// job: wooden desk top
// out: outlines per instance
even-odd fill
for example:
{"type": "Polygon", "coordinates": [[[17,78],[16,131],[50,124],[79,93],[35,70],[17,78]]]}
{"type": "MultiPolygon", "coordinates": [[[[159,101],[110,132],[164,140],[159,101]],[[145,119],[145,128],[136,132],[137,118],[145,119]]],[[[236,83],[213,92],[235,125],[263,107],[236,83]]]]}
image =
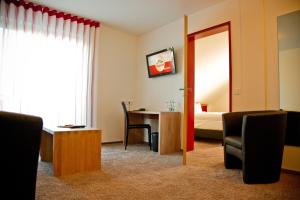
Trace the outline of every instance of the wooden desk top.
{"type": "Polygon", "coordinates": [[[157,115],[158,115],[162,113],[179,113],[181,112],[177,112],[163,111],[130,111],[127,113],[138,114],[148,114],[152,115],[150,114],[157,115]]]}
{"type": "Polygon", "coordinates": [[[84,131],[94,131],[94,130],[98,131],[101,129],[91,128],[66,128],[50,127],[51,128],[47,127],[43,127],[43,130],[51,134],[54,134],[56,132],[69,132],[84,131]]]}
{"type": "Polygon", "coordinates": [[[159,115],[160,113],[161,112],[153,111],[130,111],[127,113],[138,114],[155,114],[159,115]]]}

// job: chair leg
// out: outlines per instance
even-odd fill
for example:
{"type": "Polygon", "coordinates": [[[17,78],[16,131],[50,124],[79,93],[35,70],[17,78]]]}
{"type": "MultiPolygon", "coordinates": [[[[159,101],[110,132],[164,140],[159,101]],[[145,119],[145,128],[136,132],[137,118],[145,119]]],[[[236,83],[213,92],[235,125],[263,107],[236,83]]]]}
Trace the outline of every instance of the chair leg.
{"type": "Polygon", "coordinates": [[[152,149],[152,145],[150,144],[152,144],[151,139],[151,128],[152,127],[148,128],[148,138],[150,149],[151,150],[152,149]]]}
{"type": "Polygon", "coordinates": [[[254,158],[258,160],[251,160],[251,162],[243,162],[242,170],[243,174],[243,179],[244,183],[250,184],[267,183],[272,183],[276,182],[280,180],[281,168],[281,161],[276,164],[272,163],[272,165],[269,160],[265,158],[259,159],[256,158],[254,158]]]}
{"type": "Polygon", "coordinates": [[[125,125],[124,132],[124,138],[123,142],[125,150],[126,150],[126,142],[127,130],[125,125]]]}
{"type": "Polygon", "coordinates": [[[129,130],[130,129],[126,128],[125,141],[125,150],[126,150],[128,142],[128,134],[129,130]]]}
{"type": "Polygon", "coordinates": [[[225,152],[224,153],[224,164],[226,169],[241,169],[242,167],[242,163],[240,159],[232,155],[225,152]]]}

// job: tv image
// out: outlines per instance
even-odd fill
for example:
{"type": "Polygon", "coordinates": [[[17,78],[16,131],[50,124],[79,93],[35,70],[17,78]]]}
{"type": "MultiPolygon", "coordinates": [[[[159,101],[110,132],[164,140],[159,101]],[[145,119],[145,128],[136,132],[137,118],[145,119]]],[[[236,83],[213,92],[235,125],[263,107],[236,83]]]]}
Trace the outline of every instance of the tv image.
{"type": "Polygon", "coordinates": [[[150,78],[165,75],[171,74],[175,74],[176,72],[176,67],[175,60],[174,49],[175,48],[171,47],[146,55],[147,65],[149,79],[150,78]]]}

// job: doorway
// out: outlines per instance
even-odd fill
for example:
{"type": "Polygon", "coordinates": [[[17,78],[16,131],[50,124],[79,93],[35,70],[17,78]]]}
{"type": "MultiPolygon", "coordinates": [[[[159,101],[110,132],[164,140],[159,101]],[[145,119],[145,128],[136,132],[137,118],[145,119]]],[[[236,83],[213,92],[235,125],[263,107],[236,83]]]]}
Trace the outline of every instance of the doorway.
{"type": "Polygon", "coordinates": [[[231,65],[231,42],[230,21],[222,24],[199,31],[188,35],[188,56],[187,60],[188,64],[187,85],[189,89],[188,96],[187,133],[187,151],[191,151],[194,150],[194,144],[195,130],[203,137],[211,137],[217,139],[222,139],[222,112],[231,112],[232,108],[231,91],[232,86],[231,65]]]}

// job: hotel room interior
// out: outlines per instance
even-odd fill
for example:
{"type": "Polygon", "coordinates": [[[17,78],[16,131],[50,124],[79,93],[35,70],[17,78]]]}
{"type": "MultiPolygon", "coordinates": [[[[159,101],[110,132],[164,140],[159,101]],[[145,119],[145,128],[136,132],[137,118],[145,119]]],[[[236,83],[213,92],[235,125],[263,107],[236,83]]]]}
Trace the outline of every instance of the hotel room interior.
{"type": "Polygon", "coordinates": [[[300,199],[300,193],[300,18],[300,0],[88,0],[0,0],[0,122],[4,170],[3,195],[9,199],[220,199],[300,199]]]}

